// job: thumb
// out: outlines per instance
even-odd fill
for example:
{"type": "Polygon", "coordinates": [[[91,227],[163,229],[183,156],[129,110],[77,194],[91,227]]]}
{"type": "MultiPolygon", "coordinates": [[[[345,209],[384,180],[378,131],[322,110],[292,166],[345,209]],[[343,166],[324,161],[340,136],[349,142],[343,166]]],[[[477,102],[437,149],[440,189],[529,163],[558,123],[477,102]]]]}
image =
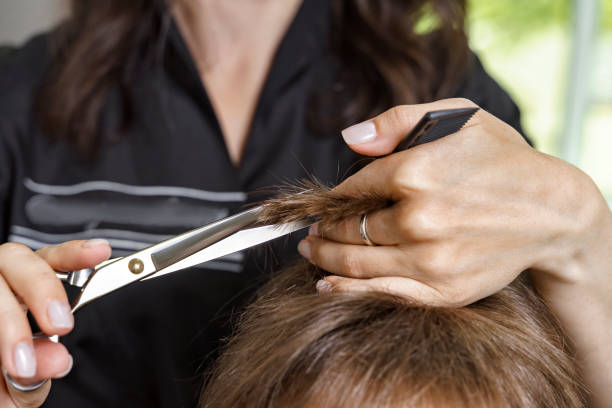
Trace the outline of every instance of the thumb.
{"type": "Polygon", "coordinates": [[[368,292],[383,292],[403,298],[412,303],[433,306],[450,306],[452,303],[445,299],[435,288],[417,280],[406,277],[393,276],[391,277],[380,277],[365,279],[350,278],[334,275],[329,275],[317,283],[316,287],[319,293],[338,292],[347,292],[351,293],[368,292]]]}
{"type": "Polygon", "coordinates": [[[423,116],[430,111],[472,107],[477,105],[466,99],[457,98],[453,99],[447,99],[425,104],[411,105],[401,105],[394,107],[371,119],[349,127],[342,131],[342,136],[351,149],[360,154],[368,156],[379,156],[392,153],[396,147],[409,133],[423,116]]]}

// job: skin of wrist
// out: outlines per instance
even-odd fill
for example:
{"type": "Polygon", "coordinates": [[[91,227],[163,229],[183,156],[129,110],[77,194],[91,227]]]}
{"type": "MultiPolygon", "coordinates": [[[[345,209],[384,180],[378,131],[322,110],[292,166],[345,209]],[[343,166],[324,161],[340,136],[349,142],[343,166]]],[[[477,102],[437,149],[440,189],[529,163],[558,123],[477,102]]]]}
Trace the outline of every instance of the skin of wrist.
{"type": "Polygon", "coordinates": [[[565,220],[548,245],[543,249],[540,261],[533,265],[531,273],[535,286],[544,294],[552,295],[556,291],[570,291],[593,292],[589,295],[603,298],[607,303],[609,296],[606,289],[612,284],[612,214],[605,200],[592,180],[585,174],[573,167],[572,181],[565,185],[570,187],[564,192],[562,204],[565,208],[565,220]]]}
{"type": "Polygon", "coordinates": [[[536,289],[558,319],[574,347],[576,360],[581,367],[585,384],[590,393],[590,402],[592,407],[606,407],[609,403],[610,378],[612,378],[612,370],[609,365],[612,349],[609,345],[612,337],[612,297],[609,292],[612,287],[612,214],[601,194],[594,187],[595,193],[582,195],[582,200],[587,208],[585,222],[566,238],[568,242],[564,248],[569,252],[565,257],[558,254],[557,260],[542,264],[547,270],[530,270],[532,281],[536,289]]]}

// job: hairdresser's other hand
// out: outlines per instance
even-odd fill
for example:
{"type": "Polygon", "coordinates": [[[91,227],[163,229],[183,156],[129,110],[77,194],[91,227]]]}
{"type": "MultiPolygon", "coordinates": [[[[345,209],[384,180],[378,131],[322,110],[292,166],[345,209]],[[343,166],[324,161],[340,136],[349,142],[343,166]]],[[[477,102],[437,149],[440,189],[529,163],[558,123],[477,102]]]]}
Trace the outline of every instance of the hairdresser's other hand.
{"type": "MultiPolygon", "coordinates": [[[[320,290],[383,290],[435,305],[463,306],[496,292],[512,281],[522,270],[530,269],[535,286],[557,316],[575,345],[593,407],[609,407],[612,400],[612,220],[612,214],[600,192],[590,178],[570,164],[532,149],[515,130],[481,109],[461,131],[436,141],[376,160],[336,188],[355,196],[365,192],[383,195],[393,202],[390,207],[367,215],[367,232],[377,247],[365,246],[359,234],[359,219],[350,219],[336,226],[320,225],[299,247],[301,253],[332,275],[317,284],[320,290]]],[[[470,101],[453,99],[422,105],[396,107],[363,124],[344,130],[343,135],[353,150],[366,155],[389,154],[426,111],[473,106],[470,101]]]]}
{"type": "MultiPolygon", "coordinates": [[[[24,310],[29,309],[42,330],[48,335],[65,335],[72,329],[74,322],[66,294],[54,271],[69,271],[92,267],[110,257],[110,248],[107,242],[102,240],[72,241],[60,245],[46,247],[34,252],[22,245],[13,243],[0,244],[0,361],[2,366],[12,378],[25,385],[35,383],[48,378],[59,378],[67,375],[72,366],[72,357],[63,345],[44,339],[32,340],[32,333],[24,310]]],[[[24,393],[15,389],[4,381],[4,377],[0,374],[0,407],[30,408],[41,406],[50,391],[50,381],[38,390],[24,393]]]]}
{"type": "MultiPolygon", "coordinates": [[[[412,297],[429,304],[457,306],[466,305],[500,290],[524,270],[531,268],[540,271],[535,278],[547,287],[552,282],[571,282],[579,280],[610,283],[609,276],[583,276],[585,257],[601,248],[604,235],[610,236],[612,217],[603,198],[591,180],[575,167],[531,148],[515,130],[481,109],[461,131],[436,141],[376,160],[336,188],[348,194],[373,193],[387,197],[394,205],[367,215],[367,229],[371,240],[380,246],[365,246],[359,232],[359,218],[349,219],[336,226],[320,225],[317,232],[300,245],[300,250],[317,265],[335,275],[326,279],[334,289],[381,289],[412,297]]],[[[362,154],[378,156],[392,151],[426,111],[474,106],[469,100],[452,99],[421,105],[396,107],[369,121],[345,130],[343,134],[352,149],[362,154]]]]}

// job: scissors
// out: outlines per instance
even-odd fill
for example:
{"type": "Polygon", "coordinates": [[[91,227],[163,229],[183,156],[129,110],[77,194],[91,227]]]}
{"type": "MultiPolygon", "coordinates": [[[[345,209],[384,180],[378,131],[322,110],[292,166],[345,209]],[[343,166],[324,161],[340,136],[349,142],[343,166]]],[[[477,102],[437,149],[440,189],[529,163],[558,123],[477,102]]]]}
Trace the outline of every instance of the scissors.
{"type": "MultiPolygon", "coordinates": [[[[258,245],[310,226],[315,223],[315,219],[296,221],[278,225],[254,226],[265,208],[261,205],[174,237],[127,256],[106,261],[95,267],[66,273],[56,272],[58,278],[64,282],[82,289],[72,304],[73,313],[92,301],[132,283],[162,276],[258,245]]],[[[428,112],[423,117],[398,146],[396,152],[420,144],[425,143],[458,131],[471,118],[478,108],[460,108],[428,112]]]]}
{"type": "MultiPolygon", "coordinates": [[[[258,245],[310,226],[317,220],[313,219],[296,221],[283,224],[258,226],[257,221],[265,207],[261,205],[184,233],[124,257],[110,259],[94,267],[70,272],[56,272],[56,276],[65,283],[81,289],[71,304],[72,314],[91,302],[130,284],[166,275],[258,245]]],[[[15,381],[3,370],[4,377],[13,387],[22,392],[34,391],[42,386],[47,380],[30,385],[24,385],[15,381]]],[[[58,336],[47,336],[38,332],[33,338],[45,338],[55,342],[59,341],[58,336]]]]}
{"type": "MultiPolygon", "coordinates": [[[[57,278],[70,285],[80,288],[80,292],[71,304],[73,314],[89,303],[130,284],[137,282],[159,277],[210,261],[269,241],[308,227],[316,222],[316,218],[295,221],[283,224],[258,226],[257,221],[265,206],[261,205],[176,236],[127,256],[108,260],[94,267],[70,272],[56,272],[57,278]]],[[[429,112],[423,117],[394,151],[398,151],[457,132],[474,114],[479,108],[462,108],[429,112]]],[[[26,387],[16,382],[4,371],[5,379],[14,387],[21,391],[32,391],[41,387],[47,380],[26,387]]],[[[57,342],[59,337],[40,334],[34,338],[47,338],[57,342]]]]}
{"type": "Polygon", "coordinates": [[[219,258],[269,241],[310,226],[317,221],[313,219],[296,221],[277,225],[256,226],[257,220],[265,208],[261,205],[179,235],[127,256],[108,260],[94,267],[66,273],[56,272],[57,277],[64,282],[82,289],[71,304],[73,313],[94,300],[135,282],[159,277],[219,258]]]}

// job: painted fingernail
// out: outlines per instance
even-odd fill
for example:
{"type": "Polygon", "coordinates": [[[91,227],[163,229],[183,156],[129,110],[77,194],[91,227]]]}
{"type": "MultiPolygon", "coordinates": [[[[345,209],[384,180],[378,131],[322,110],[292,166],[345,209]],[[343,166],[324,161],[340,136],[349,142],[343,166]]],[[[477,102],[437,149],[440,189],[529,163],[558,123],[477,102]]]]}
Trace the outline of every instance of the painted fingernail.
{"type": "Polygon", "coordinates": [[[368,121],[351,126],[345,129],[341,132],[344,139],[347,144],[352,145],[359,144],[371,141],[375,139],[377,135],[376,128],[374,122],[368,121]]]}
{"type": "Polygon", "coordinates": [[[24,341],[16,345],[14,351],[14,361],[18,376],[22,378],[29,378],[33,377],[36,373],[36,360],[33,347],[32,347],[31,343],[24,341]]]}
{"type": "Polygon", "coordinates": [[[309,242],[305,240],[302,240],[298,245],[298,251],[301,255],[310,260],[311,256],[311,246],[309,242]]]}
{"type": "Polygon", "coordinates": [[[331,283],[325,280],[318,280],[316,284],[316,288],[319,293],[329,293],[332,291],[332,287],[331,283]]]}
{"type": "Polygon", "coordinates": [[[54,327],[59,329],[72,328],[74,324],[74,322],[70,307],[66,303],[59,301],[55,300],[49,303],[47,312],[51,323],[54,327]]]}
{"type": "Polygon", "coordinates": [[[107,240],[103,239],[91,239],[84,242],[83,241],[82,247],[87,248],[92,248],[103,244],[108,245],[109,245],[109,242],[107,240]]]}
{"type": "Polygon", "coordinates": [[[73,359],[72,355],[69,355],[70,359],[69,364],[67,369],[61,373],[57,374],[54,378],[59,379],[65,377],[69,374],[73,367],[73,359]]]}
{"type": "Polygon", "coordinates": [[[309,235],[318,236],[319,236],[318,225],[318,223],[314,224],[309,227],[309,232],[308,230],[309,235]]]}

